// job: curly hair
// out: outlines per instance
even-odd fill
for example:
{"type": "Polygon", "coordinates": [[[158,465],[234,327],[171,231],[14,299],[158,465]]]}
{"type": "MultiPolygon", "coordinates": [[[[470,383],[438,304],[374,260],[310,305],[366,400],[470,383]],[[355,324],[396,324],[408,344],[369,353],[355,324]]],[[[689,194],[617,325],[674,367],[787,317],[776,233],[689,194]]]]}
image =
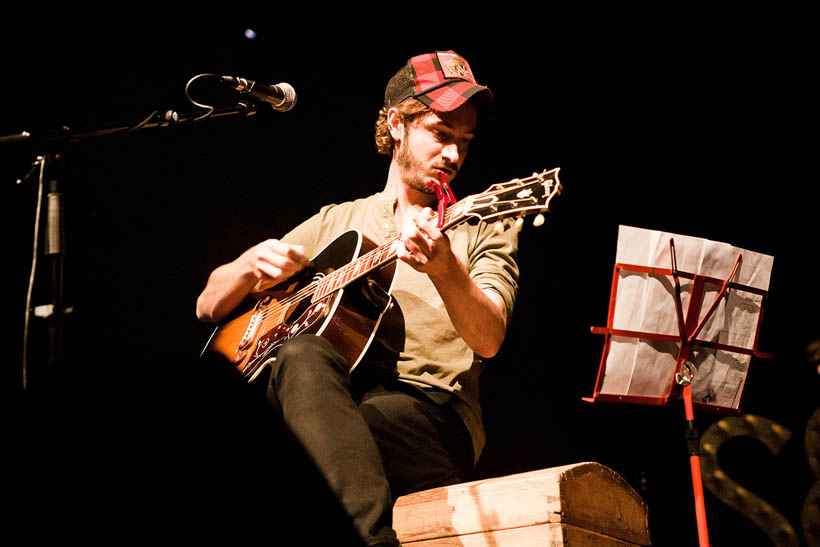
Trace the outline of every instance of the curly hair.
{"type": "MultiPolygon", "coordinates": [[[[394,140],[390,133],[390,129],[387,122],[387,115],[389,108],[385,106],[381,108],[375,126],[375,141],[378,154],[392,155],[394,147],[394,140]]],[[[416,99],[412,98],[407,98],[396,106],[400,120],[406,125],[423,116],[432,111],[429,107],[416,99]]]]}

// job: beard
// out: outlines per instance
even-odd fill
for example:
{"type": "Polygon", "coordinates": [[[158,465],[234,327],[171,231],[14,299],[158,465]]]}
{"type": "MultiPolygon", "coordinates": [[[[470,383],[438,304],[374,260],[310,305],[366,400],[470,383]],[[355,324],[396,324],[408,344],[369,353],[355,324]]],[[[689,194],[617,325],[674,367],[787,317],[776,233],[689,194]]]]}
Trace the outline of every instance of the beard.
{"type": "Polygon", "coordinates": [[[427,182],[432,179],[423,175],[424,170],[419,160],[412,152],[407,144],[406,138],[400,143],[397,158],[397,163],[402,170],[402,179],[407,186],[418,191],[434,195],[435,191],[432,186],[428,186],[427,182]]]}
{"type": "MultiPolygon", "coordinates": [[[[405,138],[399,145],[396,160],[402,172],[402,179],[407,186],[418,191],[429,194],[436,194],[435,187],[426,185],[428,181],[432,181],[439,185],[438,171],[434,175],[427,174],[428,170],[424,167],[422,163],[414,153],[408,143],[408,135],[405,131],[405,138]]],[[[450,181],[455,178],[458,171],[458,167],[452,164],[446,163],[439,165],[433,165],[431,169],[441,169],[449,174],[450,181]]]]}

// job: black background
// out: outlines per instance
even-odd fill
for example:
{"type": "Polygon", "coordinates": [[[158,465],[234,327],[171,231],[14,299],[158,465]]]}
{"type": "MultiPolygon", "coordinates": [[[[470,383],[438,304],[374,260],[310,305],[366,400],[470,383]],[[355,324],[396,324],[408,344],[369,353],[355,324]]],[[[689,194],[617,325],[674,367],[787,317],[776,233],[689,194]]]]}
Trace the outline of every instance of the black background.
{"type": "MultiPolygon", "coordinates": [[[[476,140],[453,190],[459,198],[495,183],[559,166],[565,189],[541,228],[526,227],[520,238],[521,291],[505,345],[481,380],[488,444],[476,471],[476,479],[584,461],[597,461],[620,472],[648,502],[655,545],[695,544],[696,530],[681,408],[582,403],[593,391],[603,343],[588,327],[604,325],[619,224],[709,238],[776,257],[759,349],[775,354],[771,361],[753,359],[743,411],[775,420],[793,433],[779,455],[752,441],[730,441],[720,455],[724,471],[775,507],[799,530],[801,505],[814,481],[803,446],[804,427],[818,404],[818,373],[804,349],[818,336],[816,178],[801,163],[815,145],[816,109],[805,102],[808,90],[804,52],[809,45],[794,16],[754,19],[695,17],[688,24],[671,15],[647,14],[653,24],[632,24],[600,14],[596,19],[500,21],[452,33],[453,15],[433,24],[382,22],[369,25],[253,22],[203,27],[151,20],[142,25],[53,22],[45,26],[23,16],[4,33],[1,134],[138,121],[155,110],[198,111],[184,96],[185,82],[200,73],[235,75],[268,83],[289,82],[298,92],[298,105],[290,112],[228,117],[57,146],[2,144],[0,170],[4,224],[5,302],[7,356],[1,381],[10,395],[8,451],[16,456],[8,472],[21,483],[28,531],[39,534],[57,514],[85,514],[72,503],[74,496],[90,490],[101,508],[147,495],[155,515],[173,513],[180,488],[215,491],[236,478],[280,498],[295,495],[280,482],[282,449],[248,437],[266,412],[222,396],[213,372],[203,376],[193,362],[212,329],[196,321],[194,303],[211,270],[264,238],[279,236],[322,206],[381,190],[389,162],[374,152],[372,129],[387,80],[412,54],[451,48],[468,58],[476,77],[496,93],[496,118],[476,140]],[[66,202],[65,304],[75,307],[66,324],[64,361],[56,371],[46,367],[47,323],[35,318],[30,335],[28,394],[20,391],[23,312],[30,269],[37,188],[36,176],[15,185],[40,152],[61,153],[65,164],[48,168],[45,180],[58,179],[66,202]],[[252,41],[242,34],[249,25],[258,33],[252,41]]],[[[766,535],[709,493],[706,500],[713,544],[767,544],[766,535]]],[[[41,249],[33,305],[49,302],[49,264],[41,249]]],[[[701,432],[718,418],[701,414],[697,419],[701,432]]],[[[223,507],[228,514],[244,503],[234,498],[223,507]]],[[[72,521],[81,534],[86,519],[72,521]]]]}

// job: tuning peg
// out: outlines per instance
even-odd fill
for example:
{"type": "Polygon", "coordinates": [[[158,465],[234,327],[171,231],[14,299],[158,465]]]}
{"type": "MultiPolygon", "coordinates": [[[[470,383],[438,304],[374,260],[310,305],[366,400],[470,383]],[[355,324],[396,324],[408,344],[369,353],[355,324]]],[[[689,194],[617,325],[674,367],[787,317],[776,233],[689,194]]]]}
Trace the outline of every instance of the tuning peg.
{"type": "Polygon", "coordinates": [[[524,224],[524,221],[522,217],[518,217],[515,221],[515,225],[517,232],[521,232],[522,229],[524,224]]]}
{"type": "Polygon", "coordinates": [[[538,227],[539,227],[544,224],[545,220],[543,214],[539,213],[535,218],[533,222],[533,226],[538,227]]]}
{"type": "Polygon", "coordinates": [[[504,225],[501,221],[497,221],[493,228],[494,232],[499,235],[503,233],[505,229],[504,225]]]}

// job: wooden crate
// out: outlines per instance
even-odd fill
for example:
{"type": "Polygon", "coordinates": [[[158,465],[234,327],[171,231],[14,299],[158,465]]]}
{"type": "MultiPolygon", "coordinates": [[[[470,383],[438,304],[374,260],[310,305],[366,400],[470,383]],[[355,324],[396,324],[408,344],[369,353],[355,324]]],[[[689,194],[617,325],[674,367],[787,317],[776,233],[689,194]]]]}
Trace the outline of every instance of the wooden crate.
{"type": "Polygon", "coordinates": [[[598,463],[586,462],[427,490],[398,498],[394,508],[394,526],[402,545],[418,547],[449,546],[502,546],[506,547],[543,546],[583,546],[604,547],[650,545],[647,507],[641,498],[617,473],[598,463]]]}

